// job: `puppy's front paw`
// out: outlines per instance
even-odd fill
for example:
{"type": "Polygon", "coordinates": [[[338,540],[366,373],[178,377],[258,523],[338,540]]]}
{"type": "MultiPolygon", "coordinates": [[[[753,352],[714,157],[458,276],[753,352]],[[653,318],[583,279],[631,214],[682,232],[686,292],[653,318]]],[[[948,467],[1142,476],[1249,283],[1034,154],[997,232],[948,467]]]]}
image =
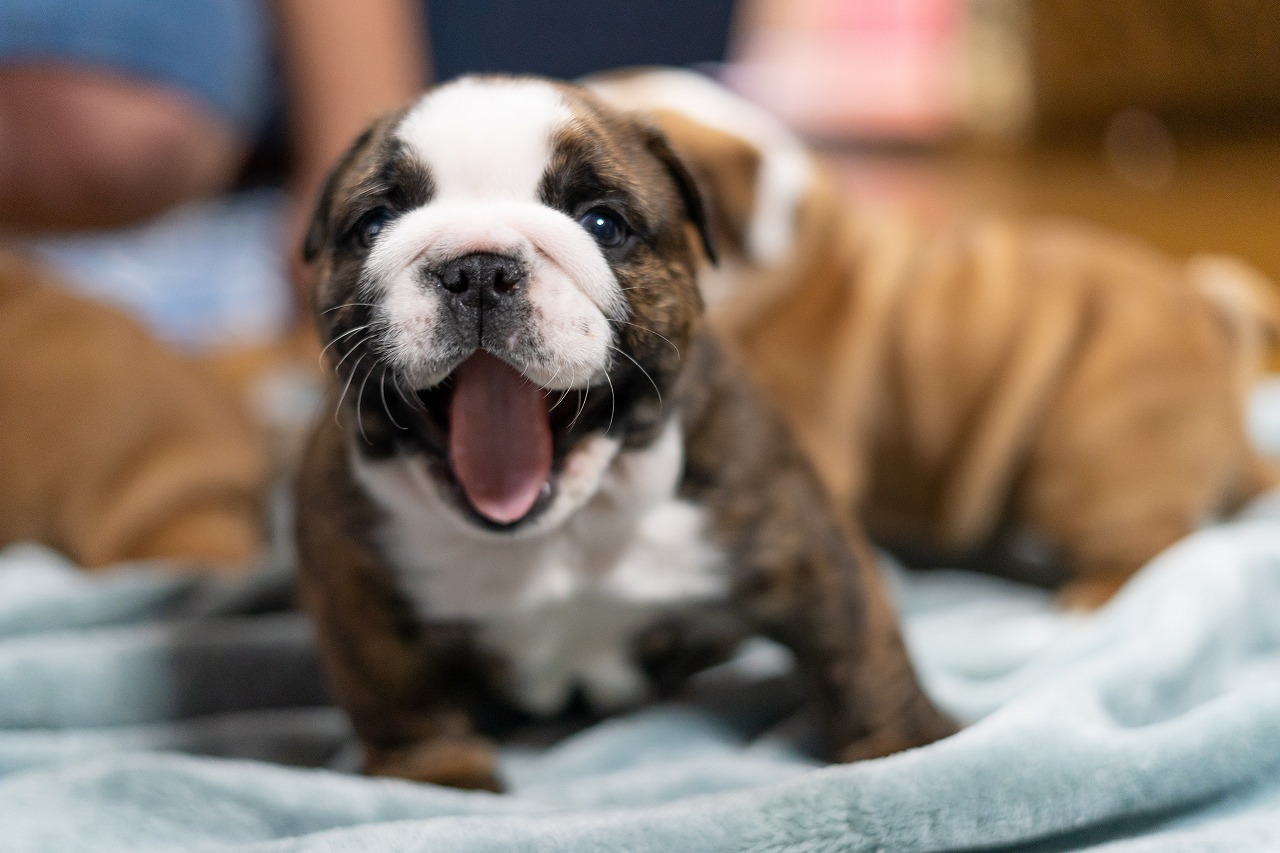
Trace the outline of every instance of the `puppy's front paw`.
{"type": "Polygon", "coordinates": [[[1130,575],[1126,573],[1113,573],[1104,575],[1077,578],[1068,582],[1059,589],[1055,597],[1056,604],[1061,610],[1080,612],[1088,612],[1096,610],[1105,604],[1123,587],[1130,575]]]}
{"type": "Polygon", "coordinates": [[[835,750],[834,761],[841,763],[847,763],[878,758],[919,746],[929,742],[904,737],[898,732],[879,732],[853,741],[835,750]]]}
{"type": "Polygon", "coordinates": [[[482,738],[451,739],[439,738],[391,749],[369,749],[366,755],[364,770],[367,775],[389,776],[465,789],[484,790],[501,793],[504,787],[497,777],[495,751],[490,743],[482,738]]]}
{"type": "Polygon", "coordinates": [[[834,750],[834,761],[845,763],[881,757],[909,749],[926,745],[956,733],[960,727],[953,721],[940,713],[922,698],[918,707],[903,712],[895,722],[869,734],[848,741],[834,750]]]}

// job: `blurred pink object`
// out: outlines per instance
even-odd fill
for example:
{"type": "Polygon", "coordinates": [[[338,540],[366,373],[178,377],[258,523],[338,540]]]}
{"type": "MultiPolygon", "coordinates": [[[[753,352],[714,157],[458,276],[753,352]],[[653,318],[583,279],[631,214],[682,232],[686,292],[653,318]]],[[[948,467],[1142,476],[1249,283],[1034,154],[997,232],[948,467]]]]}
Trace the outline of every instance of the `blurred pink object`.
{"type": "Polygon", "coordinates": [[[861,138],[926,142],[949,135],[960,123],[961,99],[962,38],[967,6],[966,0],[755,0],[744,10],[748,16],[733,64],[726,71],[727,82],[807,135],[830,139],[861,138]]]}

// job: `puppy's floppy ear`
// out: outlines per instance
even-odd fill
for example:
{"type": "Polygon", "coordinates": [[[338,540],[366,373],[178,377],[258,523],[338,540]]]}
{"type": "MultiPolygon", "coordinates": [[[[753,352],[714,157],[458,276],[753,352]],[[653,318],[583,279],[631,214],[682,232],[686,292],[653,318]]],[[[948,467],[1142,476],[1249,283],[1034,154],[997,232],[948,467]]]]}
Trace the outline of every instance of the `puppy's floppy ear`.
{"type": "Polygon", "coordinates": [[[316,260],[324,244],[329,231],[332,214],[333,199],[341,178],[346,172],[359,154],[368,144],[376,128],[376,124],[366,129],[344,153],[330,170],[322,184],[310,222],[306,231],[302,247],[302,257],[308,264],[316,260]]]}
{"type": "Polygon", "coordinates": [[[697,230],[706,255],[712,265],[717,265],[717,256],[702,195],[691,173],[675,153],[666,136],[662,131],[649,125],[645,130],[646,147],[664,166],[674,181],[680,194],[688,218],[697,230]]]}

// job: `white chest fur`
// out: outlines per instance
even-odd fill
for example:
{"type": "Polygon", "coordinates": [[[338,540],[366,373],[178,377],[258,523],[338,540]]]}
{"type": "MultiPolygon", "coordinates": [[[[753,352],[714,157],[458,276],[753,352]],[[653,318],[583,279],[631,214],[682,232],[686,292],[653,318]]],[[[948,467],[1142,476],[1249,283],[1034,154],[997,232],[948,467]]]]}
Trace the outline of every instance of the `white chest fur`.
{"type": "MultiPolygon", "coordinates": [[[[388,516],[379,540],[423,619],[463,618],[478,624],[480,642],[511,663],[514,699],[532,713],[550,714],[563,707],[576,685],[599,710],[613,709],[644,699],[646,684],[630,657],[630,643],[638,630],[679,605],[724,596],[724,558],[706,536],[704,510],[674,496],[683,463],[683,436],[674,422],[650,448],[620,453],[614,440],[599,437],[588,440],[597,444],[580,452],[608,461],[597,467],[598,485],[588,498],[553,527],[514,534],[484,532],[461,520],[430,481],[421,459],[405,457],[371,463],[352,453],[356,476],[388,516]]],[[[572,471],[561,476],[561,493],[591,485],[569,481],[572,471]]],[[[554,504],[545,515],[556,516],[554,504]]]]}

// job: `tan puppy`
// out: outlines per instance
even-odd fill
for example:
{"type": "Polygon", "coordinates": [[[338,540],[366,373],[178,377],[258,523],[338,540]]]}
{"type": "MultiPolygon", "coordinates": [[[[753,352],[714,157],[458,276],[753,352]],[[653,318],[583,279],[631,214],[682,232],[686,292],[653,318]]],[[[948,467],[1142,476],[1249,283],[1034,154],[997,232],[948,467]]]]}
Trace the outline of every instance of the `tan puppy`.
{"type": "Polygon", "coordinates": [[[196,365],[171,351],[118,311],[67,292],[50,275],[14,255],[0,252],[0,336],[8,354],[0,363],[0,545],[37,540],[57,548],[82,565],[93,567],[130,559],[161,558],[230,566],[246,564],[261,548],[260,505],[265,475],[261,438],[236,407],[234,396],[215,386],[196,365]]]}
{"type": "Polygon", "coordinates": [[[998,551],[1015,559],[1056,554],[1072,578],[1062,592],[1063,603],[1092,607],[1104,601],[1147,560],[1206,520],[1232,510],[1278,480],[1247,441],[1242,423],[1246,395],[1280,315],[1270,283],[1239,262],[1213,257],[1178,263],[1131,239],[1070,224],[970,220],[928,233],[899,218],[877,216],[836,196],[830,179],[779,124],[704,78],[682,72],[651,71],[599,78],[592,87],[620,106],[650,110],[705,189],[726,263],[702,280],[720,283],[706,294],[714,318],[762,386],[780,401],[839,504],[860,514],[878,542],[938,558],[998,551]]]}

